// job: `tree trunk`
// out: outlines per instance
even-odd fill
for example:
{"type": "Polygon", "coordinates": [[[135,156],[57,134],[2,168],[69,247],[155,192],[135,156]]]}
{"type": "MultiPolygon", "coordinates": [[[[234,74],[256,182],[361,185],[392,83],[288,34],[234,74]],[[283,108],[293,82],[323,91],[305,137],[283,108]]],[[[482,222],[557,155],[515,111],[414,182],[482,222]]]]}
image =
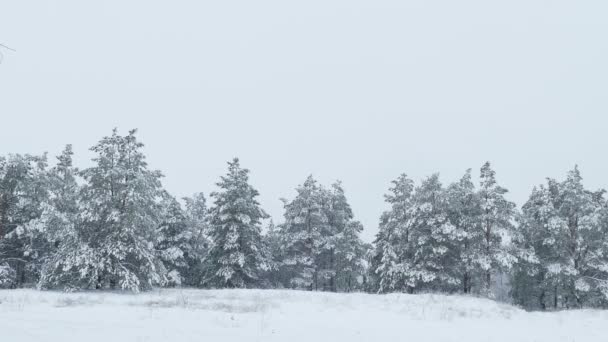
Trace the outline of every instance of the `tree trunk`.
{"type": "Polygon", "coordinates": [[[546,309],[546,305],[544,301],[545,295],[545,291],[543,290],[540,295],[539,298],[539,305],[541,309],[541,310],[545,311],[546,309]]]}

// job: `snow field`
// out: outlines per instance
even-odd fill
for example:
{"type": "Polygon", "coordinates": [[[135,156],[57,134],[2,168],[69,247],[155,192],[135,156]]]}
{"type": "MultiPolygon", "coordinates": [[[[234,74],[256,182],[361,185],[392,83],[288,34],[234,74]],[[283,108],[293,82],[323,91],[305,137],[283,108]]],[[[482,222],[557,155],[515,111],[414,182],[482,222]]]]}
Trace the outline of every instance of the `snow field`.
{"type": "Polygon", "coordinates": [[[40,292],[31,290],[0,290],[0,340],[9,342],[60,341],[64,342],[177,341],[307,341],[491,341],[552,341],[608,341],[608,312],[590,310],[532,313],[488,300],[469,297],[426,294],[418,295],[395,294],[387,295],[318,293],[282,290],[168,290],[164,289],[141,294],[40,292]]]}

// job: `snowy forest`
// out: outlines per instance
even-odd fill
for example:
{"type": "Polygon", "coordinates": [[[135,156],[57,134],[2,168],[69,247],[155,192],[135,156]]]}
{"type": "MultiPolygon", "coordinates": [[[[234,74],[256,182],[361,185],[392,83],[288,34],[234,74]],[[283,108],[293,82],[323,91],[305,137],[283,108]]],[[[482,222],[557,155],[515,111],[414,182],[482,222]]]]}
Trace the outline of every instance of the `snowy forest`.
{"type": "Polygon", "coordinates": [[[51,161],[46,154],[0,156],[0,288],[34,287],[41,290],[79,291],[84,290],[121,290],[138,292],[160,287],[221,288],[271,288],[337,292],[404,293],[461,293],[509,302],[530,310],[608,307],[608,204],[604,190],[585,189],[577,166],[561,180],[550,179],[535,187],[521,209],[507,199],[507,189],[499,185],[490,163],[485,163],[476,173],[468,169],[456,183],[444,185],[436,173],[416,183],[404,173],[387,185],[386,210],[379,219],[379,230],[372,244],[365,243],[359,236],[364,228],[356,219],[341,182],[322,186],[311,175],[296,187],[297,196],[284,200],[284,216],[273,221],[258,203],[258,191],[249,184],[249,171],[235,159],[228,162],[227,173],[218,180],[217,190],[206,196],[194,189],[192,197],[177,199],[162,187],[162,172],[149,168],[135,129],[122,136],[116,129],[92,147],[93,166],[82,170],[73,164],[71,145],[51,161]]]}

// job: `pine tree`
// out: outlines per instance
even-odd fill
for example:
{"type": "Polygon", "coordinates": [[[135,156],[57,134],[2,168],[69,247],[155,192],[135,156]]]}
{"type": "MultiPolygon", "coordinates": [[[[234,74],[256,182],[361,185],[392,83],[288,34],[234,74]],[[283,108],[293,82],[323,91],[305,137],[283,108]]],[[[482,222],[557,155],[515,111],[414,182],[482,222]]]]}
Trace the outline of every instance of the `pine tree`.
{"type": "Polygon", "coordinates": [[[47,196],[47,165],[46,154],[40,157],[27,155],[11,155],[7,158],[0,157],[0,266],[1,270],[0,281],[4,287],[14,287],[36,282],[39,276],[43,254],[46,249],[46,241],[44,233],[44,227],[40,221],[47,196]]]}
{"type": "Polygon", "coordinates": [[[396,291],[412,291],[415,284],[406,280],[405,273],[406,261],[411,259],[411,241],[408,223],[414,184],[404,173],[392,182],[393,186],[389,190],[389,194],[385,195],[385,201],[391,206],[390,210],[383,213],[380,222],[379,231],[374,242],[375,250],[372,260],[371,274],[376,290],[382,293],[396,291]]]}
{"type": "Polygon", "coordinates": [[[261,236],[261,220],[269,217],[261,208],[256,198],[260,194],[248,183],[249,171],[240,167],[239,160],[235,158],[232,162],[228,162],[228,172],[217,185],[221,189],[211,194],[214,199],[214,205],[210,211],[210,232],[212,245],[206,260],[208,272],[204,282],[207,286],[225,288],[249,288],[259,286],[262,280],[260,277],[263,272],[268,269],[268,259],[264,252],[261,236]]]}
{"type": "MultiPolygon", "coordinates": [[[[554,248],[548,229],[548,224],[551,219],[556,216],[551,192],[543,184],[538,187],[534,187],[529,199],[522,207],[522,213],[518,218],[518,229],[522,238],[513,242],[521,249],[530,251],[527,258],[520,257],[512,271],[512,286],[511,293],[514,303],[526,308],[545,309],[552,304],[550,299],[552,293],[556,300],[558,295],[557,291],[553,291],[557,283],[557,277],[551,275],[540,261],[538,256],[543,256],[551,259],[558,258],[559,251],[554,248]]],[[[549,180],[549,187],[555,189],[556,184],[553,180],[549,180]]],[[[553,305],[557,308],[557,300],[553,305]]]]}
{"type": "Polygon", "coordinates": [[[272,219],[271,219],[267,227],[266,232],[263,237],[264,244],[268,254],[270,256],[269,269],[265,278],[268,282],[268,287],[273,288],[279,288],[283,287],[283,283],[288,282],[288,280],[284,279],[282,272],[283,264],[283,256],[282,251],[280,230],[274,223],[272,219]]]}
{"type": "Polygon", "coordinates": [[[284,200],[285,211],[284,215],[285,221],[280,227],[281,243],[283,247],[283,273],[287,279],[286,286],[302,289],[319,290],[319,280],[320,267],[318,258],[324,252],[324,248],[328,246],[325,242],[323,236],[328,229],[328,219],[326,214],[327,198],[326,191],[310,175],[303,184],[296,189],[297,193],[296,197],[291,201],[284,200]]]}
{"type": "Polygon", "coordinates": [[[456,227],[450,223],[447,214],[447,201],[443,187],[439,180],[438,174],[434,174],[422,182],[420,186],[416,188],[412,201],[412,205],[408,211],[407,229],[410,233],[411,246],[412,252],[404,270],[407,284],[413,284],[417,290],[452,291],[459,283],[455,266],[459,257],[457,246],[462,237],[462,233],[458,231],[456,227]]]}
{"type": "Polygon", "coordinates": [[[96,165],[79,173],[86,182],[81,192],[82,204],[80,219],[76,231],[78,243],[64,255],[64,259],[56,264],[55,268],[61,272],[72,275],[64,287],[80,289],[119,289],[135,291],[149,289],[153,286],[166,284],[166,270],[154,246],[159,237],[160,208],[159,204],[163,192],[160,184],[161,172],[149,170],[142,151],[143,144],[137,141],[134,129],[125,136],[120,136],[115,129],[111,136],[103,138],[98,144],[90,149],[98,155],[93,160],[96,165]]]}
{"type": "Polygon", "coordinates": [[[340,182],[334,183],[329,190],[318,184],[310,175],[304,183],[297,188],[297,196],[291,201],[285,201],[285,222],[276,233],[275,243],[279,246],[275,254],[279,255],[279,278],[285,286],[311,290],[334,291],[350,291],[356,288],[363,272],[365,248],[359,237],[362,227],[360,223],[353,220],[354,216],[340,182]]]}
{"type": "Polygon", "coordinates": [[[457,244],[459,259],[456,266],[456,272],[460,278],[462,292],[466,294],[471,293],[476,280],[474,276],[476,276],[479,265],[476,264],[476,254],[483,242],[483,234],[481,234],[480,223],[481,208],[479,199],[474,186],[471,175],[470,168],[459,181],[450,185],[446,191],[448,206],[447,210],[450,223],[455,227],[454,234],[460,234],[457,244]]]}
{"type": "Polygon", "coordinates": [[[518,303],[533,308],[564,308],[588,306],[595,307],[605,307],[608,303],[608,247],[606,242],[608,234],[608,212],[603,190],[592,192],[584,188],[579,170],[576,168],[569,172],[565,181],[548,180],[547,185],[535,188],[529,200],[524,206],[521,226],[525,238],[519,242],[534,249],[534,260],[520,260],[515,276],[513,296],[518,303]]]}
{"type": "Polygon", "coordinates": [[[77,232],[77,227],[79,223],[80,201],[80,188],[77,181],[78,169],[74,167],[72,159],[73,153],[71,145],[67,145],[61,155],[57,157],[57,164],[49,172],[49,196],[48,203],[42,216],[42,221],[46,228],[46,237],[50,246],[50,250],[44,261],[40,280],[38,286],[41,288],[58,287],[71,282],[71,274],[57,267],[80,245],[77,232]]]}
{"type": "Polygon", "coordinates": [[[502,269],[508,269],[516,262],[516,257],[503,242],[503,236],[509,236],[514,234],[515,228],[512,221],[515,213],[515,204],[505,199],[504,195],[509,191],[498,185],[495,178],[495,172],[491,167],[488,161],[481,167],[480,186],[478,194],[482,211],[480,219],[483,238],[483,245],[477,255],[476,262],[483,271],[483,292],[488,296],[493,296],[492,291],[492,275],[497,273],[502,269]]]}
{"type": "Polygon", "coordinates": [[[326,198],[323,200],[324,206],[324,213],[327,223],[320,232],[317,243],[320,252],[316,259],[316,263],[318,275],[318,287],[325,291],[329,291],[338,292],[337,278],[341,270],[340,260],[338,260],[338,254],[342,254],[340,249],[345,248],[343,238],[344,232],[354,216],[351,208],[347,201],[341,182],[333,183],[330,190],[323,190],[323,194],[326,198]]]}
{"type": "Polygon", "coordinates": [[[196,193],[191,197],[184,198],[186,219],[189,238],[189,244],[184,256],[187,264],[187,269],[183,270],[182,274],[184,278],[184,284],[190,286],[202,286],[203,280],[203,275],[206,274],[204,260],[209,250],[210,242],[208,238],[209,232],[209,222],[208,211],[206,203],[206,199],[203,193],[196,193]]]}
{"type": "Polygon", "coordinates": [[[186,260],[186,254],[191,248],[191,242],[192,236],[188,230],[188,227],[186,215],[179,202],[173,197],[165,192],[160,203],[160,223],[158,231],[158,241],[155,242],[156,249],[167,271],[167,285],[172,286],[179,286],[185,283],[185,272],[189,272],[189,266],[186,260]]]}
{"type": "Polygon", "coordinates": [[[201,276],[204,272],[203,263],[209,244],[205,234],[207,233],[207,216],[206,201],[203,193],[197,193],[191,198],[184,198],[186,205],[185,210],[175,198],[165,192],[160,203],[160,214],[159,239],[156,244],[156,248],[167,270],[168,285],[173,286],[185,285],[190,286],[201,286],[202,280],[201,276]]]}
{"type": "Polygon", "coordinates": [[[358,282],[363,270],[363,260],[365,251],[363,242],[359,239],[359,235],[363,228],[360,222],[354,220],[354,215],[351,207],[346,198],[342,183],[339,181],[331,185],[330,191],[325,191],[325,196],[327,196],[325,210],[327,218],[327,225],[321,236],[321,247],[322,253],[317,257],[317,261],[325,276],[320,276],[323,290],[336,292],[341,291],[351,291],[358,287],[358,282]]]}
{"type": "Polygon", "coordinates": [[[360,234],[363,230],[363,225],[358,221],[349,221],[344,228],[338,235],[336,241],[336,265],[336,287],[337,291],[345,292],[349,292],[363,288],[364,276],[367,272],[365,260],[369,247],[360,239],[360,234]]]}

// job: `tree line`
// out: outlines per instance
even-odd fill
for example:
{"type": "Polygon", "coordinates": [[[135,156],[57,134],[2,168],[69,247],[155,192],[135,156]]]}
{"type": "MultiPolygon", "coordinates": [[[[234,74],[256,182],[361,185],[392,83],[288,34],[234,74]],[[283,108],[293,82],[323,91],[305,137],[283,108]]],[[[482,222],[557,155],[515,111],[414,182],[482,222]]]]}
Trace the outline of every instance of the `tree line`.
{"type": "Polygon", "coordinates": [[[482,165],[477,183],[469,169],[458,182],[444,186],[436,173],[416,184],[404,173],[393,181],[384,199],[390,208],[381,215],[378,234],[372,244],[364,243],[359,236],[364,227],[355,218],[340,181],[326,188],[310,176],[298,187],[294,199],[283,199],[284,211],[282,222],[276,226],[257,201],[258,191],[249,184],[249,171],[235,159],[229,162],[227,173],[220,178],[210,204],[201,192],[180,201],[163,189],[161,172],[149,168],[134,130],[123,136],[115,130],[90,149],[95,155],[92,167],[81,170],[74,166],[72,146],[68,145],[51,167],[46,154],[39,156],[13,154],[0,159],[0,288],[32,287],[72,291],[93,289],[143,291],[154,287],[247,288],[289,288],[315,291],[388,293],[393,292],[418,293],[423,292],[463,293],[506,300],[530,309],[556,309],[586,307],[606,307],[608,303],[608,206],[603,190],[591,191],[584,188],[579,170],[575,167],[562,182],[551,179],[535,188],[521,210],[506,198],[507,189],[498,185],[494,171],[489,163],[482,165]]]}

